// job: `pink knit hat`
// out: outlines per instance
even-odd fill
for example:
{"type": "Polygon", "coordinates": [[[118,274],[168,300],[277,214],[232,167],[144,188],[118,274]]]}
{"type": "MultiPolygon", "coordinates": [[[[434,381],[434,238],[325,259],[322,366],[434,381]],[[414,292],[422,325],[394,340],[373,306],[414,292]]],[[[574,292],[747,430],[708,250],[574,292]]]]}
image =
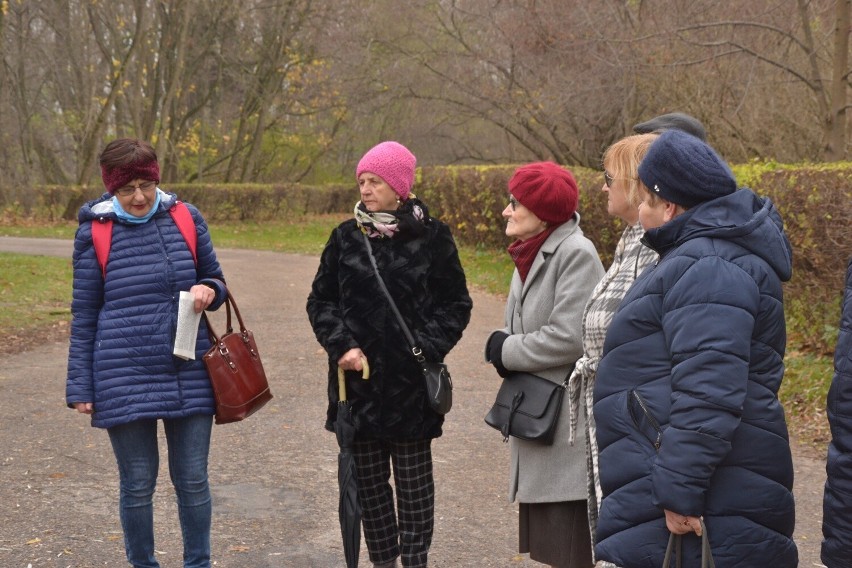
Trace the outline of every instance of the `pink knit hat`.
{"type": "Polygon", "coordinates": [[[416,163],[416,157],[402,144],[392,141],[385,141],[371,148],[360,160],[356,169],[356,179],[364,172],[368,172],[378,175],[397,193],[402,200],[406,200],[410,194],[414,179],[416,163]]]}

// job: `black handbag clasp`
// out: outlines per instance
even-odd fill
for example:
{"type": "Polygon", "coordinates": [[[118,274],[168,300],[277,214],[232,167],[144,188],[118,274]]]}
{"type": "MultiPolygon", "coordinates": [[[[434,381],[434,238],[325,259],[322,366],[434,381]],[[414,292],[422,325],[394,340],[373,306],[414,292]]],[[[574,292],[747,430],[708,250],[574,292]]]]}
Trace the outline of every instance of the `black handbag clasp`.
{"type": "Polygon", "coordinates": [[[524,397],[524,391],[517,391],[514,396],[510,407],[508,420],[501,429],[504,443],[508,442],[511,432],[511,423],[524,397]]]}

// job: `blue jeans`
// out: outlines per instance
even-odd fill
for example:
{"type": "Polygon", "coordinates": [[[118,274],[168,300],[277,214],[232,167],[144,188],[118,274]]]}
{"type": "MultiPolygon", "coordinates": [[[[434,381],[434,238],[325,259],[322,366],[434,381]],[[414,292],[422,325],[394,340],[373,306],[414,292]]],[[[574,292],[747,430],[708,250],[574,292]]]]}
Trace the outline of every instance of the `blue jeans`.
{"type": "MultiPolygon", "coordinates": [[[[213,416],[196,415],[184,418],[163,420],[168,447],[169,472],[176,494],[184,548],[184,568],[210,568],[210,537],[212,510],[212,501],[208,483],[207,468],[213,416]]],[[[134,568],[160,568],[154,552],[153,499],[159,466],[157,420],[140,420],[107,429],[118,465],[120,482],[120,517],[124,533],[127,559],[134,568]]]]}

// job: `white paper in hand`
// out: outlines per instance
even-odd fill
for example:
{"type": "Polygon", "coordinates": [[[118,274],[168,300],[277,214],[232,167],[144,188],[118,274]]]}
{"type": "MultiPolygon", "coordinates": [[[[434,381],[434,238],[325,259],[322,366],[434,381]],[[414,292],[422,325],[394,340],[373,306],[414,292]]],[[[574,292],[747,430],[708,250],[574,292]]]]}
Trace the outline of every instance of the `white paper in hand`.
{"type": "Polygon", "coordinates": [[[173,354],[178,357],[188,360],[194,360],[198,326],[202,313],[196,313],[194,309],[194,299],[192,294],[181,290],[179,299],[177,325],[173,354]]]}

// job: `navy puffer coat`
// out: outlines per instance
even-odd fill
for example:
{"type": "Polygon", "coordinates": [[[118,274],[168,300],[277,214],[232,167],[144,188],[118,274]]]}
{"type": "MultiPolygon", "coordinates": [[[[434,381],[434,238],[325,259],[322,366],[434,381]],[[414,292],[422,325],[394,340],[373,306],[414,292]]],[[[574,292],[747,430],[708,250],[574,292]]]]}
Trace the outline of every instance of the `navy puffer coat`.
{"type": "Polygon", "coordinates": [[[833,438],[828,448],[827,473],[823,507],[823,540],[821,554],[822,562],[829,568],[852,568],[852,258],[847,271],[839,333],[835,353],[835,372],[827,399],[827,414],[833,438]]]}
{"type": "Polygon", "coordinates": [[[75,238],[73,257],[74,274],[71,336],[65,401],[71,406],[77,402],[93,402],[92,426],[107,428],[141,419],[179,418],[197,414],[214,414],[215,406],[209,378],[200,357],[211,347],[203,318],[199,327],[195,360],[185,361],[172,355],[177,319],[179,293],[199,283],[211,286],[216,292],[216,298],[208,309],[216,310],[226,297],[222,271],[216,258],[204,219],[195,207],[187,205],[196,224],[198,268],[187,245],[168,210],[178,199],[172,194],[162,193],[159,209],[150,220],[141,224],[127,224],[116,217],[108,194],[85,204],[78,214],[79,226],[75,238]],[[113,218],[112,239],[105,280],[97,261],[92,241],[91,226],[99,218],[113,218]]]}
{"type": "MultiPolygon", "coordinates": [[[[360,229],[354,219],[344,222],[333,231],[324,251],[307,303],[307,311],[317,339],[328,354],[328,410],[326,428],[331,430],[336,419],[338,397],[337,360],[349,350],[358,346],[367,357],[370,368],[369,380],[361,380],[360,373],[346,372],[347,390],[358,438],[365,439],[416,440],[436,438],[442,434],[443,416],[433,411],[428,403],[423,375],[408,347],[405,337],[376,279],[360,229]]],[[[456,247],[448,227],[438,220],[429,219],[424,234],[415,238],[390,238],[370,239],[380,273],[404,320],[428,360],[441,362],[459,340],[469,320],[472,306],[456,247]]]]}
{"type": "MultiPolygon", "coordinates": [[[[793,469],[784,412],[777,395],[784,373],[783,359],[786,339],[781,283],[791,277],[791,248],[780,217],[771,202],[744,188],[730,195],[700,204],[660,227],[647,231],[644,241],[662,256],[658,264],[650,266],[637,280],[624,299],[608,331],[594,393],[603,498],[595,548],[597,557],[627,568],[660,568],[668,538],[663,509],[686,515],[704,517],[717,567],[784,568],[798,566],[797,549],[792,539],[794,526],[793,469]]],[[[684,538],[684,567],[699,566],[700,539],[693,535],[684,538]]]]}

